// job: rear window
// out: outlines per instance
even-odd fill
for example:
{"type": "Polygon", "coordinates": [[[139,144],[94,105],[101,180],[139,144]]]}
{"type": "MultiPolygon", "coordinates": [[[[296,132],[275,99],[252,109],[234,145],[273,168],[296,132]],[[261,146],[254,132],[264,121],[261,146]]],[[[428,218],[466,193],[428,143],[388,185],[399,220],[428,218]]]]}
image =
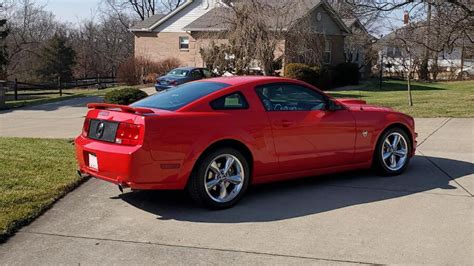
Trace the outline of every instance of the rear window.
{"type": "Polygon", "coordinates": [[[140,107],[153,108],[174,111],[186,105],[207,95],[230,86],[229,84],[214,82],[194,82],[192,83],[188,83],[154,94],[154,95],[139,101],[131,105],[133,107],[140,107]]]}
{"type": "Polygon", "coordinates": [[[175,76],[181,77],[185,77],[187,76],[189,72],[188,70],[180,69],[175,69],[171,71],[166,75],[175,76]]]}

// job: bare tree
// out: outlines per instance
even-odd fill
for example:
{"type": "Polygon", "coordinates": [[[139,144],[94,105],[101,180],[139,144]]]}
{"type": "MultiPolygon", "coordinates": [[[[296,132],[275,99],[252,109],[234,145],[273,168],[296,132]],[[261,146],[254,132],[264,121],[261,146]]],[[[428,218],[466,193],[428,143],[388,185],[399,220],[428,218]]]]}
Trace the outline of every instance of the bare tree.
{"type": "Polygon", "coordinates": [[[139,20],[144,20],[156,14],[165,13],[169,13],[177,8],[187,0],[103,0],[103,2],[107,8],[105,9],[113,11],[115,15],[124,14],[131,12],[138,16],[139,20]]]}
{"type": "Polygon", "coordinates": [[[304,61],[308,63],[317,64],[321,61],[321,37],[311,24],[311,17],[304,17],[311,9],[307,2],[279,1],[274,2],[263,0],[251,0],[239,1],[227,1],[228,8],[221,8],[221,13],[217,14],[215,24],[226,29],[210,33],[207,38],[212,39],[210,47],[202,49],[201,53],[208,65],[216,66],[220,69],[226,69],[230,68],[222,65],[226,63],[234,68],[236,74],[248,73],[253,65],[259,66],[264,75],[273,75],[280,67],[279,60],[295,60],[304,61]],[[229,40],[223,44],[217,40],[229,40]]]}
{"type": "Polygon", "coordinates": [[[36,76],[35,72],[39,62],[39,51],[47,40],[51,38],[62,26],[54,20],[54,15],[44,10],[43,6],[36,5],[33,0],[21,0],[19,1],[13,1],[6,3],[5,8],[8,20],[8,26],[10,34],[7,36],[6,41],[8,49],[8,60],[7,75],[10,77],[17,77],[26,80],[30,80],[36,76]]]}

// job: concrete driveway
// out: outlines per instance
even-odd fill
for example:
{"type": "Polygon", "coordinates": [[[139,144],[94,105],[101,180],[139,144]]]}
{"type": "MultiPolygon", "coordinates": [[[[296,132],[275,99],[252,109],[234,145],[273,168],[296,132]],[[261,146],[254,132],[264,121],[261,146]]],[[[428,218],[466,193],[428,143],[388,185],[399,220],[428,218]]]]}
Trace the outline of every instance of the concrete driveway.
{"type": "MultiPolygon", "coordinates": [[[[29,137],[52,138],[73,138],[80,134],[82,127],[84,116],[87,111],[86,104],[94,102],[103,102],[102,97],[82,97],[56,102],[28,107],[10,110],[0,111],[0,136],[7,137],[29,137]]],[[[150,95],[156,92],[154,87],[141,89],[150,95]]]]}
{"type": "MultiPolygon", "coordinates": [[[[242,201],[232,209],[220,211],[210,211],[198,208],[181,192],[140,192],[120,194],[115,186],[95,179],[90,180],[61,200],[51,209],[30,225],[25,227],[0,248],[0,263],[5,264],[245,264],[336,264],[409,263],[472,264],[474,260],[474,228],[473,119],[441,119],[417,119],[417,130],[420,134],[418,152],[406,173],[397,177],[378,177],[369,172],[349,173],[253,187],[242,201]]],[[[81,124],[69,127],[78,134],[81,124]]],[[[68,120],[58,114],[56,123],[68,120]]]]}

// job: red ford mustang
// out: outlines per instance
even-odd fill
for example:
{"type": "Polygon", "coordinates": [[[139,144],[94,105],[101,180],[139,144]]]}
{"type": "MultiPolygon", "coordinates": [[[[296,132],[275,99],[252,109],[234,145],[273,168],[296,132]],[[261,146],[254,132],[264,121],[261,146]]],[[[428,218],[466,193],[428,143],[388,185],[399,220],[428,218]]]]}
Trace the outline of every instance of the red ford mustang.
{"type": "Polygon", "coordinates": [[[185,84],[156,94],[128,106],[104,104],[90,104],[82,133],[75,141],[80,174],[92,176],[135,190],[187,189],[192,198],[202,205],[212,208],[226,208],[235,204],[243,195],[249,185],[301,177],[374,167],[386,175],[397,175],[404,171],[415,152],[416,140],[413,117],[389,109],[368,105],[364,101],[351,99],[334,99],[317,89],[303,82],[289,79],[270,77],[234,77],[209,79],[185,84]]]}

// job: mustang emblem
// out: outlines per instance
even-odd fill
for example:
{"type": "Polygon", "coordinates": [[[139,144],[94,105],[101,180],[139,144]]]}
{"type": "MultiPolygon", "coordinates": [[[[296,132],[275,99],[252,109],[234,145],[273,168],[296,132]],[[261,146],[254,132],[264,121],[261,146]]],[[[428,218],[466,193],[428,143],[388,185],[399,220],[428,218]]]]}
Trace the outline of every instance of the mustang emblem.
{"type": "Polygon", "coordinates": [[[97,138],[101,138],[102,137],[104,132],[104,128],[105,126],[103,122],[100,122],[97,127],[96,130],[96,136],[97,138]]]}

